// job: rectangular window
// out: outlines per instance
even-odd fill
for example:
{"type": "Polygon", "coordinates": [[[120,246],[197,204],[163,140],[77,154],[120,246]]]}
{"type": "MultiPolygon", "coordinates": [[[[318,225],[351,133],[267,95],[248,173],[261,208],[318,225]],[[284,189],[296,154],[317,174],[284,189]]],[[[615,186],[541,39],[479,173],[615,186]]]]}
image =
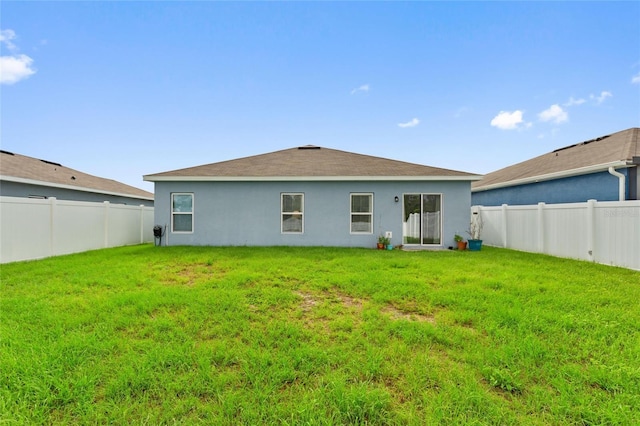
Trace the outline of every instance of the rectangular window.
{"type": "Polygon", "coordinates": [[[304,229],[304,194],[300,193],[281,193],[281,233],[303,233],[304,229]]]}
{"type": "Polygon", "coordinates": [[[179,232],[188,233],[193,232],[193,194],[187,193],[174,193],[171,195],[172,209],[172,232],[181,233],[179,232]]]}
{"type": "Polygon", "coordinates": [[[373,231],[373,194],[367,193],[351,193],[350,232],[353,233],[360,233],[371,234],[373,231]]]}

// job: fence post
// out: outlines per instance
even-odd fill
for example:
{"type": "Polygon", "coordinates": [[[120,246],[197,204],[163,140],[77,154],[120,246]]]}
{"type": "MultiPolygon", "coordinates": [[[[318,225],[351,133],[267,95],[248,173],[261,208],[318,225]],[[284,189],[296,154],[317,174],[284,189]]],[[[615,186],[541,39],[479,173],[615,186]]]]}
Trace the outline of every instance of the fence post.
{"type": "Polygon", "coordinates": [[[140,222],[139,220],[140,228],[140,244],[144,243],[144,205],[141,204],[140,207],[140,222]]]}
{"type": "Polygon", "coordinates": [[[538,205],[537,217],[538,235],[538,251],[541,253],[545,253],[545,244],[544,237],[545,233],[544,212],[545,202],[539,202],[538,205]]]}
{"type": "Polygon", "coordinates": [[[103,202],[104,208],[104,248],[108,248],[109,238],[109,209],[110,205],[109,201],[105,201],[103,202]]]}
{"type": "Polygon", "coordinates": [[[591,199],[587,201],[587,248],[588,260],[594,261],[595,257],[594,248],[595,250],[595,212],[596,200],[591,199]]]}
{"type": "Polygon", "coordinates": [[[49,256],[53,256],[56,254],[55,249],[55,235],[56,207],[57,201],[56,197],[49,197],[50,205],[50,218],[49,241],[49,256]]]}
{"type": "Polygon", "coordinates": [[[508,248],[507,243],[508,243],[507,228],[507,219],[508,205],[506,204],[502,204],[502,211],[501,209],[502,215],[502,227],[501,231],[502,237],[502,244],[504,248],[508,248]]]}

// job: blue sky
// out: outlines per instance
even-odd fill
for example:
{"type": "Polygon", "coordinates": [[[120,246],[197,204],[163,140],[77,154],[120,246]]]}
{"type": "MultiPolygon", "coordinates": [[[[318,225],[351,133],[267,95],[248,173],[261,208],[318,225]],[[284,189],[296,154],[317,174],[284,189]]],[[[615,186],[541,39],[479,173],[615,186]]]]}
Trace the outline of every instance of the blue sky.
{"type": "Polygon", "coordinates": [[[143,175],[279,150],[309,144],[481,174],[486,173],[571,144],[640,125],[640,2],[119,2],[1,2],[1,147],[5,150],[57,162],[76,169],[152,191],[152,183],[142,181],[143,175]]]}

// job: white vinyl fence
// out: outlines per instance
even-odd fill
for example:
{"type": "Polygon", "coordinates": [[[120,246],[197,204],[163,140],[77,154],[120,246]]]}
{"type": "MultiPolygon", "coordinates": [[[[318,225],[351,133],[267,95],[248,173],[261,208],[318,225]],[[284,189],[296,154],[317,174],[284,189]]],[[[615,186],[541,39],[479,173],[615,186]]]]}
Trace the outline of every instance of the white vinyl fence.
{"type": "Polygon", "coordinates": [[[478,213],[483,223],[482,238],[483,244],[531,252],[546,253],[554,256],[579,259],[605,264],[640,270],[640,201],[598,202],[594,200],[582,203],[558,204],[540,203],[536,205],[512,206],[505,205],[493,207],[473,206],[471,211],[478,213]]]}
{"type": "Polygon", "coordinates": [[[55,198],[43,199],[35,199],[1,196],[0,201],[0,263],[35,259],[96,249],[136,244],[153,241],[153,207],[137,206],[103,203],[59,200],[55,198]]]}

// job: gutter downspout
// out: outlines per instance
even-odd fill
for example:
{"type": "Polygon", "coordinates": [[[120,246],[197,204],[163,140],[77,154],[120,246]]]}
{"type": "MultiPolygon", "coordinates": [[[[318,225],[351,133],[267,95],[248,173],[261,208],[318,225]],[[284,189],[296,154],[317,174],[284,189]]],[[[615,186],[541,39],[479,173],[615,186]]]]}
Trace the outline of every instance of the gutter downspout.
{"type": "Polygon", "coordinates": [[[619,181],[619,201],[625,201],[625,197],[626,193],[625,188],[625,176],[621,173],[617,172],[613,166],[608,167],[608,172],[612,175],[618,177],[619,181]]]}

